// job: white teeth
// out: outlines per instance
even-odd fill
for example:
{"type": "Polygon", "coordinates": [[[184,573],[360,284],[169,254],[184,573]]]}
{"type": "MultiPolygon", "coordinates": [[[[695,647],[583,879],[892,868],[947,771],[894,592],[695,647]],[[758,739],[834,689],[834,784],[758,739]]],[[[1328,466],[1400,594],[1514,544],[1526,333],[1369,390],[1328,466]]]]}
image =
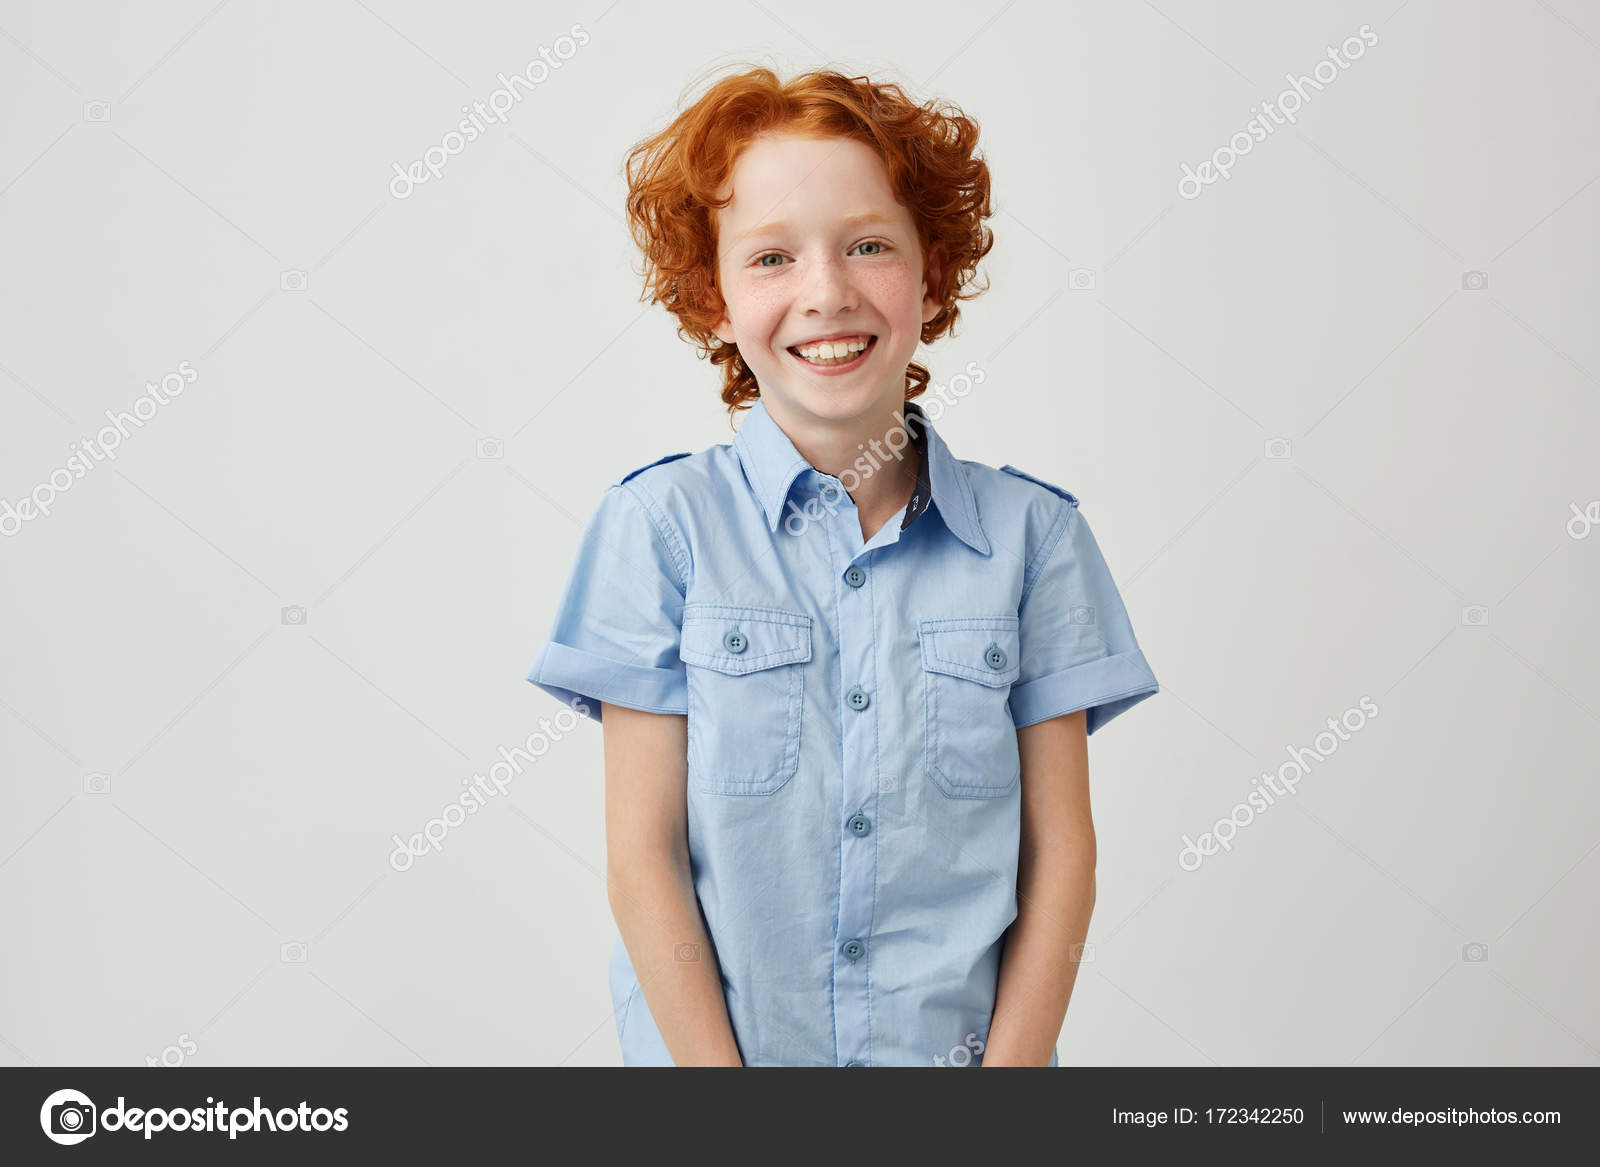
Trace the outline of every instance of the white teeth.
{"type": "Polygon", "coordinates": [[[803,357],[811,361],[832,360],[849,357],[864,350],[870,342],[870,337],[863,336],[847,340],[825,341],[797,348],[796,351],[803,357]]]}

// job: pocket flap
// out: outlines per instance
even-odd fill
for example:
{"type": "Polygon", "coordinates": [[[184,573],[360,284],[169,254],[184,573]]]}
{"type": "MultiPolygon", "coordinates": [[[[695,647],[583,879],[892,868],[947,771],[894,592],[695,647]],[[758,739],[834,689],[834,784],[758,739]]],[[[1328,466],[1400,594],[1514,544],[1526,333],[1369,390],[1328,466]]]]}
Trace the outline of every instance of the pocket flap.
{"type": "Polygon", "coordinates": [[[992,688],[1014,683],[1020,674],[1020,652],[1019,619],[1015,616],[990,616],[984,617],[925,620],[918,625],[924,670],[973,681],[992,688]]]}
{"type": "Polygon", "coordinates": [[[684,662],[734,676],[812,659],[811,618],[801,613],[752,606],[697,603],[684,607],[679,656],[684,662]]]}

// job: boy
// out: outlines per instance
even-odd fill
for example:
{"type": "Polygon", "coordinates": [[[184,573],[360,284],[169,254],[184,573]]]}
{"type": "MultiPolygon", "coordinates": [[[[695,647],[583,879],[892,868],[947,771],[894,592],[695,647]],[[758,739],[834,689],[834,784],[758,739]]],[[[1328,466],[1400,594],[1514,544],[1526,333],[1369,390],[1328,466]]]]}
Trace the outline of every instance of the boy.
{"type": "Polygon", "coordinates": [[[527,679],[604,723],[609,898],[620,932],[610,976],[626,1065],[1051,1065],[1094,900],[1094,839],[1088,796],[1086,736],[1158,690],[1105,562],[1072,494],[1014,470],[956,460],[914,401],[929,381],[913,350],[949,332],[991,238],[988,168],[976,154],[977,127],[957,111],[913,104],[898,87],[817,71],[787,82],[761,68],[720,81],[666,130],[636,146],[628,163],[630,224],[646,258],[647,287],[723,370],[723,401],[748,413],[733,443],[652,463],[614,482],[585,530],[552,630],[527,679]]]}

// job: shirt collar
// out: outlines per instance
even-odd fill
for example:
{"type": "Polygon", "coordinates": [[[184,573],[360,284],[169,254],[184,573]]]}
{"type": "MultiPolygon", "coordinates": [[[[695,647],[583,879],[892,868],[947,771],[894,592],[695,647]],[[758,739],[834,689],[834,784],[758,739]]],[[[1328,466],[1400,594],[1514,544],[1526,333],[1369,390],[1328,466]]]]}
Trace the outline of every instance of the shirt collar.
{"type": "MultiPolygon", "coordinates": [[[[919,511],[932,503],[951,532],[980,554],[989,554],[990,546],[979,521],[977,505],[967,476],[919,405],[908,401],[905,406],[908,431],[924,452],[917,490],[932,495],[919,504],[919,511]]],[[[764,401],[757,397],[732,443],[750,486],[767,519],[769,528],[775,531],[783,516],[783,507],[796,480],[811,467],[765,408],[764,401]]]]}

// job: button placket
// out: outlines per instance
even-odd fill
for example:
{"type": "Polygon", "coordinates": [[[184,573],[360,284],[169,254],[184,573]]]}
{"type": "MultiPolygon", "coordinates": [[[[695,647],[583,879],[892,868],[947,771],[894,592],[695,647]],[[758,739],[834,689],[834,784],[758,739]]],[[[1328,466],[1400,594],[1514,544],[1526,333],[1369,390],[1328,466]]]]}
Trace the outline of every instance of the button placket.
{"type": "Polygon", "coordinates": [[[843,767],[839,809],[843,832],[834,963],[834,1015],[837,1056],[844,1063],[870,1064],[872,1051],[869,994],[869,953],[877,872],[877,850],[872,818],[877,796],[879,718],[873,692],[877,688],[874,611],[878,597],[889,600],[882,587],[883,582],[857,560],[866,558],[860,534],[859,513],[846,495],[828,521],[829,551],[834,556],[838,629],[839,677],[843,686],[839,709],[843,767]]]}

